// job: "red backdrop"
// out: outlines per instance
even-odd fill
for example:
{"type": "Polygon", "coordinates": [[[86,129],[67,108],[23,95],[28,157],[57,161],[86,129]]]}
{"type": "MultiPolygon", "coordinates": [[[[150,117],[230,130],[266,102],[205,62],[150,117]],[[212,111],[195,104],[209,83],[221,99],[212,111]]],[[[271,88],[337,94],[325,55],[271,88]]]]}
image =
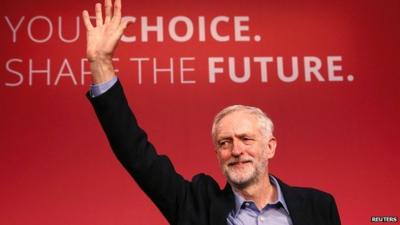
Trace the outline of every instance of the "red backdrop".
{"type": "MultiPolygon", "coordinates": [[[[275,122],[278,147],[276,156],[271,163],[271,171],[289,184],[314,187],[330,192],[335,196],[343,224],[369,224],[372,216],[399,216],[399,141],[396,129],[399,125],[399,75],[400,1],[214,1],[151,1],[124,1],[124,15],[135,17],[137,21],[127,29],[127,37],[136,36],[136,42],[124,41],[119,44],[115,64],[131,105],[159,152],[170,156],[177,170],[189,179],[196,173],[205,172],[215,177],[222,186],[225,182],[218,168],[211,141],[210,132],[212,118],[222,107],[238,103],[258,106],[265,110],[275,122]],[[146,40],[146,19],[151,28],[157,23],[157,16],[160,23],[156,31],[150,31],[146,40]],[[157,40],[157,32],[163,40],[157,40]],[[174,68],[166,72],[161,69],[174,68]]],[[[0,224],[24,225],[29,224],[168,224],[155,207],[118,163],[111,152],[105,137],[85,96],[90,84],[85,56],[85,32],[80,16],[82,9],[93,9],[95,1],[37,1],[17,0],[3,2],[0,21],[1,42],[0,64],[1,145],[0,158],[0,224]]]]}

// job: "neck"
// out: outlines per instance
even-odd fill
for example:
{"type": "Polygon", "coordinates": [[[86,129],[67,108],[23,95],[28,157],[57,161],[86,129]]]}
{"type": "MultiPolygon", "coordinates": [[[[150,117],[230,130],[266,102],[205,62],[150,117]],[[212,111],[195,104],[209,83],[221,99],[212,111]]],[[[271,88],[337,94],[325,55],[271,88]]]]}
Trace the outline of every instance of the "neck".
{"type": "Polygon", "coordinates": [[[239,194],[241,196],[246,200],[250,200],[254,202],[259,210],[263,208],[269,203],[276,201],[277,197],[276,191],[276,187],[272,185],[268,176],[266,178],[262,179],[255,183],[247,186],[245,187],[239,187],[232,185],[231,185],[235,192],[239,194]]]}

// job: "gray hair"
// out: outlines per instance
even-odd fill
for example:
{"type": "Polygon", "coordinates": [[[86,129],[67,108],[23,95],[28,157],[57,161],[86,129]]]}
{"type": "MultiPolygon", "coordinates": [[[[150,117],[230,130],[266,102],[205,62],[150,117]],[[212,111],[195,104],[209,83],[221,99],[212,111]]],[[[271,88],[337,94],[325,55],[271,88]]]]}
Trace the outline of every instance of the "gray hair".
{"type": "Polygon", "coordinates": [[[222,110],[215,116],[212,127],[211,133],[214,145],[216,142],[217,129],[221,120],[226,116],[234,112],[243,111],[255,116],[257,118],[259,125],[260,130],[262,135],[266,138],[273,135],[274,127],[272,120],[260,109],[256,107],[241,105],[234,105],[226,107],[222,110]]]}

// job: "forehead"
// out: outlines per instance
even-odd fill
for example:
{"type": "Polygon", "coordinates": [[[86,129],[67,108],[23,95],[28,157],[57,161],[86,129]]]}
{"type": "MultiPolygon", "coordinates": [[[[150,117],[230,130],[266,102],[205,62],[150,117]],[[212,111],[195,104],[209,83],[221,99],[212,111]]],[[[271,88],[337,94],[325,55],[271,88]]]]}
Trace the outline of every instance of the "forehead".
{"type": "Polygon", "coordinates": [[[237,111],[229,114],[222,118],[219,122],[216,131],[217,137],[223,136],[227,136],[245,134],[254,134],[259,133],[260,130],[258,118],[254,115],[248,112],[244,111],[237,111]]]}

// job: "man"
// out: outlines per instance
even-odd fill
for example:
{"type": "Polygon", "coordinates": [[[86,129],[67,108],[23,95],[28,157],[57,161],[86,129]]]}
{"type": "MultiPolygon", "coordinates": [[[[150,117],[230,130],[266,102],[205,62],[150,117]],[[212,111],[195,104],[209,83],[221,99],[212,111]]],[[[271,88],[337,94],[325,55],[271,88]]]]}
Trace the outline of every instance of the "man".
{"type": "Polygon", "coordinates": [[[190,225],[222,224],[237,225],[245,224],[304,225],[334,225],[341,224],[334,199],[331,195],[314,189],[306,188],[290,187],[275,177],[269,174],[268,165],[268,160],[274,157],[276,146],[276,140],[273,134],[273,123],[259,108],[237,105],[226,108],[219,113],[215,118],[212,129],[212,135],[219,164],[229,183],[221,190],[214,179],[204,174],[197,175],[189,182],[176,172],[168,157],[158,155],[145,133],[138,125],[124,95],[122,87],[115,75],[112,63],[112,57],[117,44],[129,22],[121,21],[121,0],[115,0],[113,8],[111,0],[105,0],[104,8],[105,16],[103,20],[101,3],[95,6],[96,18],[96,26],[91,25],[87,10],[83,11],[83,17],[87,32],[87,55],[91,66],[93,86],[88,96],[95,110],[114,152],[119,160],[143,190],[152,200],[171,224],[190,225]]]}

